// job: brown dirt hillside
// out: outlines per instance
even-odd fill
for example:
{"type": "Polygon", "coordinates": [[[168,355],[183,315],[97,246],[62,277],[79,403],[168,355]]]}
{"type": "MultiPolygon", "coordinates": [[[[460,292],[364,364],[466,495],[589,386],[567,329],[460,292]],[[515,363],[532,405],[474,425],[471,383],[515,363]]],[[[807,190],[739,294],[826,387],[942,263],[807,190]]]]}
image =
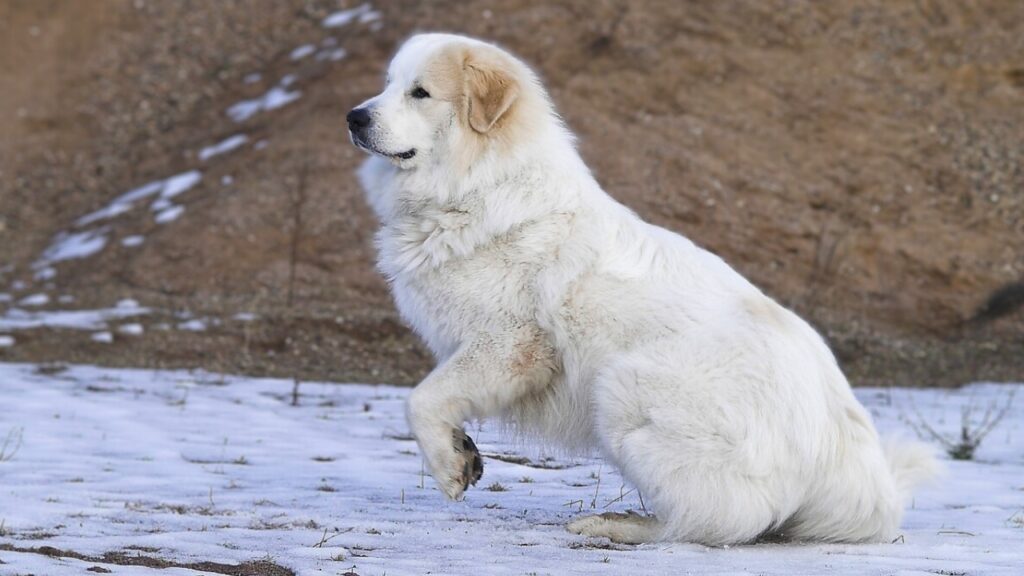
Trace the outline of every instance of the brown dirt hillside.
{"type": "Polygon", "coordinates": [[[976,380],[1024,380],[1024,61],[1024,3],[1013,1],[744,1],[379,2],[342,28],[321,25],[327,15],[360,4],[338,0],[243,0],[160,2],[149,0],[10,0],[0,8],[0,312],[107,308],[128,297],[151,309],[150,315],[110,322],[114,342],[96,342],[88,331],[47,328],[4,330],[16,343],[0,350],[1,360],[68,361],[141,366],[201,366],[207,369],[325,379],[413,383],[430,367],[431,358],[402,325],[372,264],[372,217],[351,174],[362,158],[343,132],[344,113],[379,88],[383,67],[401,39],[416,31],[447,30],[485,37],[512,49],[539,69],[566,120],[579,135],[581,152],[607,190],[645,217],[708,246],[822,330],[856,385],[953,385],[976,380]],[[73,222],[130,189],[189,170],[202,171],[201,182],[174,199],[185,212],[162,225],[146,205],[78,230],[73,222]],[[95,256],[58,262],[52,279],[31,268],[58,232],[100,229],[108,242],[95,256]],[[238,101],[260,97],[275,88],[302,94],[292,102],[236,123],[225,112],[238,101]],[[248,138],[244,146],[203,161],[199,150],[241,133],[248,138]],[[18,301],[45,293],[49,303],[34,308],[18,301]],[[116,330],[129,321],[143,324],[141,336],[116,330]],[[295,60],[293,50],[308,43],[314,52],[295,60]],[[120,243],[130,235],[144,238],[138,247],[120,243]]]}

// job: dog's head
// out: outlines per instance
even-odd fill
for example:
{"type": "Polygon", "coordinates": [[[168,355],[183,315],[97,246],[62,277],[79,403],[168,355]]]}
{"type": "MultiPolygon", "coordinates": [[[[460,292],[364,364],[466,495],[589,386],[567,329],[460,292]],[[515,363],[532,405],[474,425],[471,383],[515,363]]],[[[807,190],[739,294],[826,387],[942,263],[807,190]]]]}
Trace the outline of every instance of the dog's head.
{"type": "Polygon", "coordinates": [[[384,90],[350,111],[347,120],[351,139],[358,148],[389,158],[401,168],[411,168],[428,163],[431,157],[451,154],[508,136],[511,126],[524,115],[524,89],[532,88],[537,82],[527,67],[497,47],[473,39],[447,34],[421,34],[408,39],[390,63],[384,90]]]}

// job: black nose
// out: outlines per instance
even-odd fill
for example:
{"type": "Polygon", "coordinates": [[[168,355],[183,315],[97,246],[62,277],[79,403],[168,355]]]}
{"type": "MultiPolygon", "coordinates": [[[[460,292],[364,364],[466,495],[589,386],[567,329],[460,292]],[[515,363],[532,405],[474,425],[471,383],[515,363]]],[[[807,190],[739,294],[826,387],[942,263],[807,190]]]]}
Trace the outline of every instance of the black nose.
{"type": "Polygon", "coordinates": [[[366,128],[371,122],[371,118],[370,114],[366,108],[355,108],[348,113],[346,118],[350,130],[357,131],[366,128]]]}

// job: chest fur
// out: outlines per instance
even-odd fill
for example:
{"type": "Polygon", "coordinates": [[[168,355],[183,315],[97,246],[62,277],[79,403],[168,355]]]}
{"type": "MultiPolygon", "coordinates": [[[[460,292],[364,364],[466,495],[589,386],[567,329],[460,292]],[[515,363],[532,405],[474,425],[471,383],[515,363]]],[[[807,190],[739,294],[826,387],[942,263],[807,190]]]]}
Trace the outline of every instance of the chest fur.
{"type": "Polygon", "coordinates": [[[383,227],[378,234],[379,266],[391,284],[396,304],[405,319],[440,359],[446,357],[475,333],[511,323],[531,322],[536,314],[535,282],[538,271],[553,254],[556,239],[550,236],[551,223],[536,221],[523,222],[503,229],[488,228],[471,210],[435,210],[396,220],[383,227]]]}

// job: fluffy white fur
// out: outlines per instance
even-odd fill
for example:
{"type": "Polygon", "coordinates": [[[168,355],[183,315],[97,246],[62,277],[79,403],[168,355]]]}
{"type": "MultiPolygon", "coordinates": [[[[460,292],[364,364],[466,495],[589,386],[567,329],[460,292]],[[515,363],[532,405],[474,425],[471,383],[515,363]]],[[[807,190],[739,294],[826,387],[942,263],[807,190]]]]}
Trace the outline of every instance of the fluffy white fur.
{"type": "Polygon", "coordinates": [[[577,153],[572,136],[560,120],[538,80],[528,67],[495,46],[459,36],[431,34],[412,37],[391,62],[386,90],[362,105],[374,120],[360,146],[374,152],[359,175],[382,226],[377,236],[380,268],[390,282],[399,311],[437,356],[438,366],[410,395],[407,418],[434,479],[449,498],[459,499],[472,478],[475,448],[463,441],[462,427],[468,419],[498,417],[522,430],[573,448],[597,447],[641,492],[657,518],[629,514],[584,517],[568,525],[574,532],[626,542],[677,540],[716,545],[749,542],[766,535],[843,542],[885,541],[894,537],[913,484],[936,471],[930,451],[917,444],[893,444],[884,450],[867,411],[857,402],[826,343],[805,321],[772,300],[717,257],[682,236],[647,223],[603,192],[577,153]],[[416,86],[431,92],[429,99],[410,96],[416,86]],[[394,153],[415,150],[413,158],[394,157],[394,153]],[[469,116],[487,112],[483,122],[469,116]]]}

